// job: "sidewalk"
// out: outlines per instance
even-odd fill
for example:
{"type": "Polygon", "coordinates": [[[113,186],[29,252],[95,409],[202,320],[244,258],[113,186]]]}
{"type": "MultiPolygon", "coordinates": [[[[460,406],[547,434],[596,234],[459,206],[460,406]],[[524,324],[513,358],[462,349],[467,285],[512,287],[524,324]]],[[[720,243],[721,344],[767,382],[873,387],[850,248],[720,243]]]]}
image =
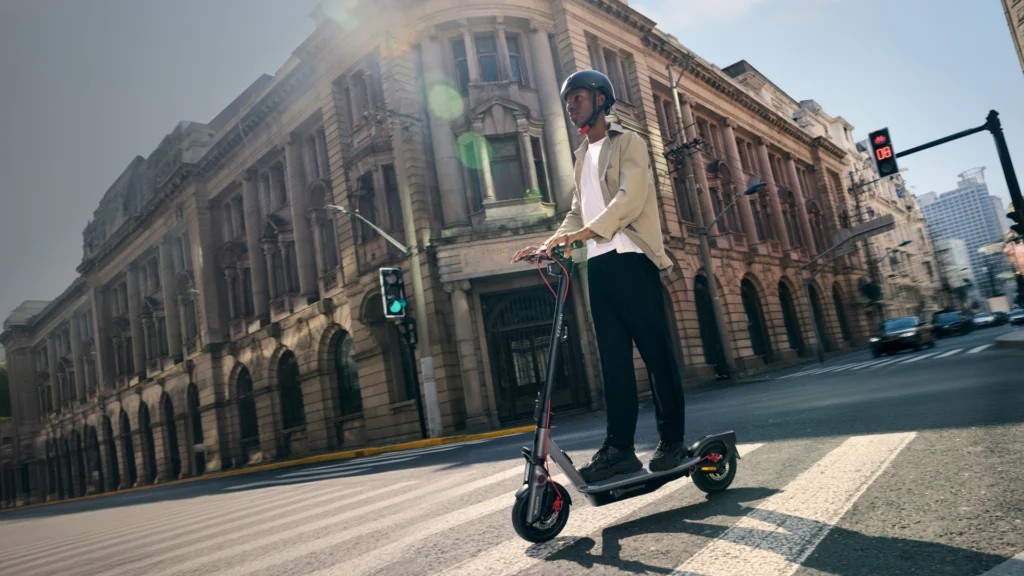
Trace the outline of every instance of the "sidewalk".
{"type": "Polygon", "coordinates": [[[996,348],[1009,348],[1024,349],[1024,329],[1019,329],[999,337],[996,340],[996,348]]]}
{"type": "Polygon", "coordinates": [[[378,446],[369,446],[357,449],[320,454],[273,462],[265,464],[204,474],[199,476],[108,492],[98,493],[74,498],[38,503],[0,510],[0,517],[6,512],[24,510],[46,506],[94,499],[193,482],[227,477],[318,463],[349,459],[436,446],[515,435],[534,431],[535,425],[530,425],[472,434],[460,434],[378,446]]]}

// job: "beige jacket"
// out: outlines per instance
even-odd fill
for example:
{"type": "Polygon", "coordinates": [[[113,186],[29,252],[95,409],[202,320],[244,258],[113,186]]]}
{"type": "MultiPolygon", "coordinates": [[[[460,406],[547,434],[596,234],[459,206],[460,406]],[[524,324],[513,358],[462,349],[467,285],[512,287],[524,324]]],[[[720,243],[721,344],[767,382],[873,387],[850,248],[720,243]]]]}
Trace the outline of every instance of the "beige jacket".
{"type": "MultiPolygon", "coordinates": [[[[673,264],[665,252],[659,214],[657,192],[650,163],[649,151],[644,140],[634,132],[626,130],[616,123],[609,123],[608,140],[601,148],[598,165],[602,191],[606,206],[605,210],[589,224],[590,230],[599,236],[594,240],[599,243],[609,242],[615,234],[621,231],[641,248],[647,257],[653,261],[663,276],[671,271],[673,264]]],[[[575,171],[575,185],[571,207],[555,236],[572,233],[583,229],[587,224],[582,219],[580,183],[585,155],[590,141],[586,138],[576,152],[575,171]]]]}

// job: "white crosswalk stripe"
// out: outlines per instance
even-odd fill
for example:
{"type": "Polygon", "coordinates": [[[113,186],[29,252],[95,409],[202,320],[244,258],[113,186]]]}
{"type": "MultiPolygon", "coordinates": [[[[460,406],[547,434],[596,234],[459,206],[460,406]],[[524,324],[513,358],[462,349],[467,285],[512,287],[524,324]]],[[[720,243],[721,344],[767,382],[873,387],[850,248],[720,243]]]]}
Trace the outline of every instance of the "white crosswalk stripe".
{"type": "Polygon", "coordinates": [[[930,353],[921,355],[917,355],[901,362],[901,364],[913,363],[936,355],[939,352],[934,352],[930,353]]]}
{"type": "Polygon", "coordinates": [[[969,354],[974,354],[985,350],[993,345],[994,344],[990,343],[988,344],[982,345],[975,348],[967,352],[969,354]]]}
{"type": "MultiPolygon", "coordinates": [[[[633,520],[651,508],[670,510],[703,501],[692,482],[684,477],[653,492],[597,508],[572,488],[573,506],[568,525],[557,539],[536,546],[514,535],[508,516],[521,481],[522,459],[461,465],[456,471],[437,467],[317,480],[319,476],[366,468],[357,460],[340,469],[333,464],[284,474],[309,481],[295,486],[262,486],[246,492],[218,492],[222,513],[209,515],[201,504],[179,500],[180,517],[166,514],[175,507],[166,503],[141,504],[140,517],[147,510],[162,511],[167,518],[105,539],[89,534],[21,547],[13,563],[5,556],[2,541],[4,526],[0,524],[0,556],[4,556],[4,570],[19,574],[87,574],[168,576],[205,573],[232,576],[260,573],[289,573],[321,576],[403,572],[392,564],[429,562],[420,571],[453,576],[469,575],[508,576],[539,567],[573,551],[583,539],[598,539],[610,527],[633,520]],[[469,531],[489,534],[495,539],[467,554],[433,545],[442,538],[457,541],[469,531]]],[[[783,457],[787,454],[818,454],[812,458],[792,460],[799,468],[774,485],[755,479],[756,485],[774,488],[774,495],[740,510],[732,522],[700,545],[669,556],[667,565],[655,571],[681,575],[792,574],[918,434],[909,432],[835,438],[833,448],[807,452],[810,440],[738,445],[744,462],[783,457]]],[[[404,457],[396,453],[369,462],[379,464],[398,461],[404,457]]],[[[567,479],[554,468],[555,480],[567,486],[567,479]]],[[[737,482],[742,484],[744,469],[741,465],[737,482]]],[[[852,366],[879,366],[873,361],[852,366]]]]}
{"type": "Polygon", "coordinates": [[[936,356],[937,360],[939,358],[943,358],[951,356],[956,354],[962,351],[964,349],[960,348],[958,348],[946,352],[936,356]]]}
{"type": "Polygon", "coordinates": [[[976,354],[994,347],[993,342],[969,349],[965,352],[965,348],[957,348],[950,350],[937,350],[925,353],[899,354],[895,357],[878,359],[863,362],[847,363],[836,366],[822,367],[809,369],[775,378],[779,380],[783,379],[823,375],[841,375],[873,371],[899,364],[910,364],[926,360],[933,361],[951,358],[963,353],[970,354],[976,354]]]}

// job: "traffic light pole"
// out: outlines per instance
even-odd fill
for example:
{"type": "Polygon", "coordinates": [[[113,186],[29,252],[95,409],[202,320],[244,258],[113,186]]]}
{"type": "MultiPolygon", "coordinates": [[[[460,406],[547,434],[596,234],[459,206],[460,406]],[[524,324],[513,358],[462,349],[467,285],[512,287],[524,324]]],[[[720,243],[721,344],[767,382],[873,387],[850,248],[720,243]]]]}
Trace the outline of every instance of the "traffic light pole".
{"type": "Polygon", "coordinates": [[[408,359],[412,368],[411,372],[414,383],[416,403],[422,438],[429,438],[418,374],[415,368],[416,364],[416,354],[415,352],[417,341],[416,319],[408,316],[397,323],[404,328],[400,332],[407,343],[408,359]]]}

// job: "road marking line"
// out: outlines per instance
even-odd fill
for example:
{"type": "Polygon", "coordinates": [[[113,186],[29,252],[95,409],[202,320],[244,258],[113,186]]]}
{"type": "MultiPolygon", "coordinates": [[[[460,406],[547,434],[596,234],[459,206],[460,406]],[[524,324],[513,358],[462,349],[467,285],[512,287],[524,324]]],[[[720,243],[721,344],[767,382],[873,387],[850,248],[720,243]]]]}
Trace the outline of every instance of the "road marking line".
{"type": "Polygon", "coordinates": [[[897,358],[893,359],[887,360],[875,365],[870,368],[872,370],[891,364],[902,361],[902,358],[897,358]]]}
{"type": "MultiPolygon", "coordinates": [[[[570,519],[566,531],[555,540],[539,545],[534,545],[517,537],[506,541],[441,573],[441,576],[469,576],[473,575],[490,576],[505,576],[518,573],[589,535],[617,522],[638,510],[684,488],[695,488],[691,482],[679,480],[676,484],[651,493],[600,507],[587,506],[570,512],[570,519]]],[[[741,456],[746,456],[765,444],[742,444],[737,446],[741,456]]]]}
{"type": "Polygon", "coordinates": [[[940,358],[944,358],[955,354],[963,350],[964,349],[956,349],[949,351],[942,354],[936,357],[936,359],[940,358]]]}
{"type": "Polygon", "coordinates": [[[968,354],[972,354],[980,352],[992,346],[994,344],[989,343],[989,344],[982,345],[975,348],[967,352],[968,354]]]}
{"type": "MultiPolygon", "coordinates": [[[[455,484],[451,489],[438,491],[438,484],[430,484],[357,509],[351,510],[281,532],[270,531],[270,535],[219,550],[215,553],[189,559],[160,572],[146,570],[148,576],[160,576],[193,569],[218,560],[254,550],[284,539],[334,526],[349,519],[407,501],[415,501],[415,505],[396,513],[371,521],[354,524],[341,531],[285,549],[275,554],[257,555],[251,562],[233,567],[226,571],[218,571],[219,576],[243,574],[299,558],[350,539],[405,523],[421,515],[423,506],[441,502],[522,475],[525,466],[521,464],[514,467],[471,482],[455,484]]],[[[290,522],[300,517],[322,513],[324,509],[315,509],[312,513],[285,519],[281,522],[253,526],[252,529],[264,534],[275,525],[290,522]]],[[[194,548],[202,548],[220,541],[236,539],[241,533],[235,533],[216,540],[204,542],[194,548]]],[[[179,549],[172,554],[176,556],[188,551],[179,549]]],[[[157,558],[148,558],[145,562],[152,563],[157,558]]]]}
{"type": "Polygon", "coordinates": [[[859,370],[865,368],[866,368],[886,362],[886,360],[873,360],[873,361],[865,363],[855,368],[854,370],[859,370]]]}
{"type": "Polygon", "coordinates": [[[912,363],[920,360],[925,359],[938,354],[938,352],[933,352],[926,354],[920,354],[903,361],[901,364],[912,363]]]}
{"type": "Polygon", "coordinates": [[[731,576],[737,574],[748,576],[793,574],[859,498],[915,436],[916,432],[851,437],[792,481],[781,491],[768,499],[677,568],[672,575],[731,576]]]}
{"type": "Polygon", "coordinates": [[[322,477],[330,477],[330,474],[345,472],[351,470],[362,470],[419,459],[419,456],[408,456],[410,457],[394,458],[362,464],[354,464],[346,466],[337,465],[332,468],[327,468],[316,470],[307,470],[279,475],[274,478],[281,479],[290,479],[294,481],[305,479],[314,479],[322,477]]]}
{"type": "Polygon", "coordinates": [[[353,467],[346,470],[341,470],[297,477],[286,478],[278,477],[275,479],[225,487],[223,491],[229,491],[266,486],[274,486],[286,484],[294,484],[309,481],[333,479],[347,476],[370,470],[377,465],[372,464],[367,466],[353,467]]]}
{"type": "Polygon", "coordinates": [[[999,565],[980,576],[1019,576],[1024,573],[1024,550],[999,565]]]}
{"type": "MultiPolygon", "coordinates": [[[[197,530],[195,516],[174,526],[154,524],[147,530],[143,529],[111,542],[104,542],[98,546],[68,548],[58,554],[48,555],[28,564],[23,565],[21,569],[40,564],[48,564],[45,568],[47,574],[61,573],[55,567],[67,564],[74,565],[93,558],[102,558],[107,561],[134,551],[144,550],[147,543],[158,542],[158,548],[174,545],[238,526],[252,525],[262,517],[280,515],[283,508],[294,503],[332,501],[337,505],[336,497],[359,491],[359,488],[347,488],[343,490],[333,490],[326,494],[320,494],[311,499],[307,489],[289,498],[271,500],[258,507],[237,509],[234,513],[216,517],[218,523],[212,526],[208,524],[205,530],[197,530]],[[56,563],[55,560],[69,556],[71,557],[56,563]],[[233,520],[224,524],[223,520],[233,520]],[[128,551],[119,555],[119,551],[128,551]]],[[[365,498],[365,495],[358,495],[341,502],[353,502],[365,498]]],[[[79,568],[72,565],[68,570],[79,568]]]]}
{"type": "Polygon", "coordinates": [[[277,477],[285,477],[291,475],[296,475],[318,471],[323,471],[340,469],[361,466],[371,463],[386,462],[399,458],[410,459],[419,457],[425,455],[457,449],[460,446],[441,446],[443,447],[431,448],[409,452],[398,452],[385,454],[342,462],[306,468],[300,471],[280,475],[277,477]]]}

